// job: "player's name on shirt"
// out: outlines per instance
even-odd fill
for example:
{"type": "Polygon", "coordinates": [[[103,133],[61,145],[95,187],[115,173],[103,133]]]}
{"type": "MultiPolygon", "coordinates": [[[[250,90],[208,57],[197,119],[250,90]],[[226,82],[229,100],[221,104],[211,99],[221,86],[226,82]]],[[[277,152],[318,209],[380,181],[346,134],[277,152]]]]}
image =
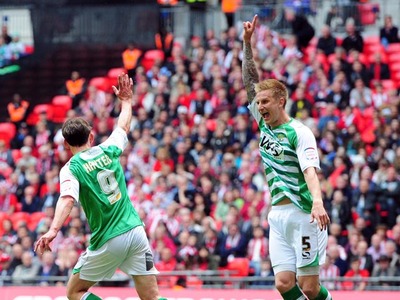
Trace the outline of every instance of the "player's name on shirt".
{"type": "Polygon", "coordinates": [[[83,163],[83,167],[87,173],[89,173],[97,169],[102,168],[112,163],[112,160],[107,155],[103,155],[98,158],[94,160],[88,162],[84,164],[83,163]]]}

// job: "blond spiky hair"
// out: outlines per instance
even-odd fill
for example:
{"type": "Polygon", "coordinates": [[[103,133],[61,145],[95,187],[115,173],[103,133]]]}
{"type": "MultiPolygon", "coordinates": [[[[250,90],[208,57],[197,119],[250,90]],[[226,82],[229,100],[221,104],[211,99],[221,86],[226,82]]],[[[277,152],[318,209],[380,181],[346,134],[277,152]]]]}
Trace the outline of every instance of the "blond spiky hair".
{"type": "Polygon", "coordinates": [[[288,95],[288,91],[285,85],[281,82],[275,79],[268,79],[266,80],[265,80],[255,84],[255,92],[258,93],[262,91],[269,90],[273,91],[272,92],[273,97],[277,99],[282,98],[284,98],[285,101],[284,106],[285,107],[287,101],[289,96],[288,95]]]}

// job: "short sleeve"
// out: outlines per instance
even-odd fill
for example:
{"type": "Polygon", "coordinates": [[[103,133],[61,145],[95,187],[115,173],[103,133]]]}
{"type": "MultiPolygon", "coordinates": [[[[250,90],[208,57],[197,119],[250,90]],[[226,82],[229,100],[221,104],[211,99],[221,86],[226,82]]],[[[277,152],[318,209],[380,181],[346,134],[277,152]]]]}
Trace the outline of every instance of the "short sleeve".
{"type": "Polygon", "coordinates": [[[255,100],[254,100],[247,106],[253,116],[257,122],[257,124],[259,124],[261,119],[261,115],[258,110],[257,105],[255,100]]]}
{"type": "Polygon", "coordinates": [[[310,167],[314,167],[320,170],[320,164],[318,152],[317,147],[316,140],[311,130],[307,126],[303,126],[296,130],[297,134],[297,139],[298,143],[297,144],[296,151],[302,172],[310,167]]]}
{"type": "Polygon", "coordinates": [[[101,144],[101,146],[107,147],[108,146],[112,146],[110,145],[116,146],[123,151],[126,147],[128,143],[128,140],[126,132],[121,128],[119,127],[117,127],[112,133],[106,141],[101,144]]]}
{"type": "Polygon", "coordinates": [[[60,197],[66,196],[70,196],[74,198],[78,203],[79,200],[79,183],[75,176],[72,173],[69,168],[69,163],[68,163],[61,169],[60,174],[60,197]]]}

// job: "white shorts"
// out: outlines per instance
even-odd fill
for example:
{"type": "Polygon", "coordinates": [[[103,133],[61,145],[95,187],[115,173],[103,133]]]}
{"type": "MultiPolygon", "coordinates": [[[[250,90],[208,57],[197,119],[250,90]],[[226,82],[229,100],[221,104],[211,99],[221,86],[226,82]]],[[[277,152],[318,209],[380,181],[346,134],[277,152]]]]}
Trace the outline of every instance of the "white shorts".
{"type": "Polygon", "coordinates": [[[269,247],[271,261],[275,274],[284,271],[290,271],[295,272],[298,276],[315,275],[319,275],[319,266],[325,262],[327,242],[328,235],[326,230],[321,231],[318,227],[317,220],[310,224],[311,216],[293,204],[273,206],[268,216],[269,226],[270,224],[269,247]]]}
{"type": "Polygon", "coordinates": [[[117,268],[129,275],[151,275],[159,273],[154,266],[153,257],[145,231],[143,226],[137,226],[131,230],[112,239],[106,242],[103,246],[96,250],[92,251],[88,249],[80,257],[73,270],[73,274],[80,273],[80,279],[95,282],[101,281],[106,278],[111,278],[115,272],[117,268]]]}

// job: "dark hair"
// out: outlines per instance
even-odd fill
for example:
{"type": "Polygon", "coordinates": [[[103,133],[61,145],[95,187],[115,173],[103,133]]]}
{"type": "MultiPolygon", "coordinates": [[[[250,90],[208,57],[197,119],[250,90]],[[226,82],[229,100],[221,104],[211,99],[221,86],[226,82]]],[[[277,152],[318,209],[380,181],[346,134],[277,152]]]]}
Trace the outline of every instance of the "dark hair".
{"type": "Polygon", "coordinates": [[[71,146],[81,146],[87,143],[91,129],[92,129],[88,122],[84,118],[79,117],[69,119],[63,124],[62,129],[62,134],[66,142],[71,146]]]}

